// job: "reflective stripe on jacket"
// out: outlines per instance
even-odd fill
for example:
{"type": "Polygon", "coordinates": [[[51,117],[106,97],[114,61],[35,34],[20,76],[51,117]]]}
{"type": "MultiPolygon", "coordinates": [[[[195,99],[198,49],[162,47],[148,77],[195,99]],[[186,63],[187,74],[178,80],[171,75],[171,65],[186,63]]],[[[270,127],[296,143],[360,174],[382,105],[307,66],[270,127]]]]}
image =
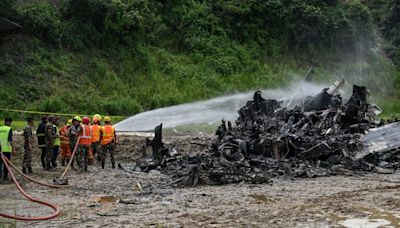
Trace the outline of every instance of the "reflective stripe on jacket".
{"type": "Polygon", "coordinates": [[[55,130],[55,136],[56,136],[54,144],[55,146],[59,146],[61,145],[60,141],[60,137],[58,136],[60,136],[58,127],[55,125],[53,125],[53,127],[55,130]]]}
{"type": "Polygon", "coordinates": [[[115,130],[113,126],[109,125],[106,125],[101,128],[102,135],[101,144],[102,145],[106,145],[113,141],[114,139],[115,134],[115,130]]]}
{"type": "Polygon", "coordinates": [[[81,129],[79,137],[80,135],[79,145],[91,145],[92,141],[92,135],[91,126],[87,125],[82,125],[82,131],[81,129]]]}
{"type": "Polygon", "coordinates": [[[100,136],[101,126],[97,125],[99,124],[95,124],[91,126],[92,128],[92,142],[95,143],[99,141],[100,140],[100,136]]]}
{"type": "Polygon", "coordinates": [[[38,141],[38,146],[41,147],[45,147],[46,143],[45,142],[45,123],[41,122],[43,123],[40,123],[37,129],[36,134],[38,141]]]}

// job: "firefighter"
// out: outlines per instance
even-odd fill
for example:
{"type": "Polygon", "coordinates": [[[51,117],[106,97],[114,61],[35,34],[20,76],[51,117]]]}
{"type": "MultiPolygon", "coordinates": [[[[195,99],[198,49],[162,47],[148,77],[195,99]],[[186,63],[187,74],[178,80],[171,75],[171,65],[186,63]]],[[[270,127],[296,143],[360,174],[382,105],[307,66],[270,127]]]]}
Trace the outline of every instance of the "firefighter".
{"type": "Polygon", "coordinates": [[[70,157],[71,159],[71,151],[69,143],[69,138],[68,131],[72,124],[72,119],[69,119],[66,123],[59,131],[61,148],[61,165],[64,166],[69,163],[70,157]]]}
{"type": "Polygon", "coordinates": [[[101,116],[97,114],[93,116],[92,123],[92,148],[93,156],[97,156],[97,160],[100,161],[101,161],[100,157],[100,153],[98,152],[100,144],[100,138],[101,124],[100,126],[101,116]]]}
{"type": "MultiPolygon", "coordinates": [[[[82,129],[82,127],[80,123],[81,121],[81,117],[79,116],[75,116],[72,120],[72,125],[68,130],[68,135],[70,147],[71,152],[73,153],[74,150],[76,145],[78,142],[78,138],[80,133],[82,129]]],[[[72,162],[72,167],[74,170],[74,162],[72,162]]],[[[74,159],[75,161],[77,160],[75,159],[74,159]]]]}
{"type": "Polygon", "coordinates": [[[107,116],[107,117],[104,118],[104,123],[105,125],[101,127],[101,131],[100,136],[102,150],[101,159],[101,165],[104,170],[105,165],[105,161],[107,153],[108,152],[110,153],[110,157],[112,165],[112,168],[115,168],[115,160],[114,156],[116,140],[116,135],[114,127],[111,124],[111,118],[107,116]]]}
{"type": "Polygon", "coordinates": [[[84,171],[87,172],[88,160],[89,153],[92,142],[92,133],[90,125],[90,121],[89,117],[86,117],[82,118],[82,123],[81,130],[79,136],[80,138],[78,143],[79,143],[77,154],[77,160],[80,171],[84,171]]]}

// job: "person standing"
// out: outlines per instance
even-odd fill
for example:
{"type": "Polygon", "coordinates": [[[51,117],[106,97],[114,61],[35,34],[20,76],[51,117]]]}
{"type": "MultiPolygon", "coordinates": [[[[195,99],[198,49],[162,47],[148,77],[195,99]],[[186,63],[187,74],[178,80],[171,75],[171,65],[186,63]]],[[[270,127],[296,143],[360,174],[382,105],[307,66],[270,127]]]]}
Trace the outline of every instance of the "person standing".
{"type": "Polygon", "coordinates": [[[41,120],[42,120],[38,127],[36,131],[36,135],[38,140],[38,147],[40,148],[41,152],[41,161],[43,169],[46,169],[46,163],[45,159],[46,155],[46,148],[45,131],[45,127],[48,121],[48,117],[47,115],[43,115],[41,120]]]}
{"type": "MultiPolygon", "coordinates": [[[[10,160],[11,160],[11,155],[16,155],[14,143],[13,145],[13,135],[11,126],[12,120],[11,118],[5,118],[4,125],[5,126],[0,126],[0,135],[1,153],[10,160]]],[[[1,158],[0,161],[0,175],[3,174],[3,182],[8,183],[11,181],[8,178],[8,171],[4,164],[3,163],[1,158]]]]}
{"type": "Polygon", "coordinates": [[[24,174],[33,174],[31,162],[32,163],[33,143],[33,132],[34,120],[32,117],[28,117],[27,120],[27,125],[24,129],[23,133],[24,139],[24,149],[25,151],[22,165],[22,169],[24,174]]]}
{"type": "Polygon", "coordinates": [[[71,151],[69,143],[69,138],[68,131],[72,124],[72,119],[69,119],[66,123],[66,125],[62,127],[59,131],[61,148],[61,165],[64,166],[69,163],[69,161],[71,157],[71,151]]]}
{"type": "MultiPolygon", "coordinates": [[[[79,116],[75,116],[72,120],[72,126],[69,128],[68,132],[70,147],[71,152],[73,153],[76,145],[78,143],[78,139],[79,135],[82,130],[81,123],[80,125],[81,119],[81,117],[79,116]]],[[[72,168],[74,168],[74,162],[72,162],[72,168]]],[[[76,161],[76,159],[73,160],[76,161]]]]}
{"type": "Polygon", "coordinates": [[[115,160],[114,156],[116,140],[116,135],[114,127],[111,124],[111,118],[107,116],[104,119],[104,123],[105,125],[101,127],[101,131],[100,136],[102,150],[101,159],[101,165],[104,170],[106,157],[107,156],[107,152],[109,152],[112,165],[112,168],[115,168],[115,160]]]}
{"type": "Polygon", "coordinates": [[[100,144],[100,134],[101,128],[100,123],[101,119],[100,115],[96,114],[97,115],[94,115],[92,122],[92,146],[91,144],[92,148],[93,156],[97,156],[97,160],[100,161],[101,161],[100,157],[100,153],[98,153],[98,151],[100,144]]]}
{"type": "Polygon", "coordinates": [[[87,171],[88,161],[89,152],[92,142],[92,134],[89,117],[84,117],[82,120],[83,125],[81,126],[82,128],[79,135],[80,139],[79,140],[79,144],[77,154],[77,158],[78,164],[80,171],[87,171]]]}
{"type": "Polygon", "coordinates": [[[54,146],[52,156],[52,165],[55,169],[57,166],[57,158],[58,156],[61,143],[60,140],[59,130],[58,128],[59,122],[57,117],[54,117],[53,124],[53,134],[55,137],[54,146]]]}
{"type": "Polygon", "coordinates": [[[45,133],[46,153],[45,158],[46,170],[48,170],[49,171],[54,169],[54,167],[52,167],[53,149],[54,149],[55,141],[54,127],[53,126],[54,116],[49,116],[48,119],[48,121],[45,126],[45,133]]]}

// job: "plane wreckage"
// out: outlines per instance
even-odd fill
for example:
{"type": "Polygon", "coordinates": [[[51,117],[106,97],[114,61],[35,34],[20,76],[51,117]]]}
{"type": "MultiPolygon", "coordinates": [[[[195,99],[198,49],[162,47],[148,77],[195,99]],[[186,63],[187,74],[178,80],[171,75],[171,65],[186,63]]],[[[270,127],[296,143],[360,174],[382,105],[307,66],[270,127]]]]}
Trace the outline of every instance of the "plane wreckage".
{"type": "Polygon", "coordinates": [[[368,172],[391,173],[400,167],[400,123],[396,120],[384,121],[375,120],[375,116],[381,112],[378,106],[369,102],[368,91],[365,87],[354,85],[351,97],[345,102],[340,94],[340,87],[344,84],[344,80],[338,80],[331,87],[323,89],[320,93],[312,97],[307,97],[301,104],[291,108],[282,104],[286,102],[263,98],[260,91],[255,92],[252,100],[248,101],[238,112],[240,117],[234,123],[223,121],[216,131],[216,137],[212,142],[207,153],[196,153],[192,155],[182,155],[165,147],[162,141],[162,125],[157,126],[155,130],[155,136],[153,140],[146,139],[146,146],[152,146],[153,154],[150,158],[144,157],[136,161],[134,169],[146,172],[155,168],[172,177],[176,186],[192,186],[206,184],[224,184],[241,182],[264,183],[271,181],[271,178],[288,177],[315,177],[358,172],[368,172]]]}

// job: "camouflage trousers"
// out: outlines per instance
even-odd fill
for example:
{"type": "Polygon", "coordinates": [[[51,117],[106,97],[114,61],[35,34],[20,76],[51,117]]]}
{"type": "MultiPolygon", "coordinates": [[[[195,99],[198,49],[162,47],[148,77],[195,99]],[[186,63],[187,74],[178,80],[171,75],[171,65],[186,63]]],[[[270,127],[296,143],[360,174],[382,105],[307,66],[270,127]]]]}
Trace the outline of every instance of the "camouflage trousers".
{"type": "Polygon", "coordinates": [[[114,164],[115,164],[114,151],[115,153],[115,144],[112,142],[106,145],[102,145],[101,148],[102,146],[101,157],[101,161],[104,165],[106,158],[108,151],[110,154],[111,163],[114,164]]]}
{"type": "Polygon", "coordinates": [[[77,159],[78,166],[81,171],[87,171],[88,160],[88,156],[90,148],[90,145],[79,145],[77,149],[77,159]]]}
{"type": "MultiPolygon", "coordinates": [[[[76,141],[72,141],[71,139],[69,146],[70,145],[71,156],[72,156],[75,146],[77,142],[76,141]]],[[[78,154],[75,154],[73,160],[72,164],[72,168],[74,168],[74,163],[76,160],[76,155],[78,154]]]]}
{"type": "Polygon", "coordinates": [[[99,148],[100,144],[100,141],[96,142],[93,142],[91,146],[92,146],[93,157],[94,155],[95,157],[97,153],[97,157],[100,158],[99,148]]]}
{"type": "Polygon", "coordinates": [[[46,169],[48,169],[48,170],[52,168],[53,151],[53,146],[47,145],[46,146],[46,152],[45,159],[46,169]]]}
{"type": "Polygon", "coordinates": [[[23,159],[22,167],[27,169],[31,168],[32,156],[32,152],[29,147],[25,146],[24,147],[25,151],[23,159]]]}

